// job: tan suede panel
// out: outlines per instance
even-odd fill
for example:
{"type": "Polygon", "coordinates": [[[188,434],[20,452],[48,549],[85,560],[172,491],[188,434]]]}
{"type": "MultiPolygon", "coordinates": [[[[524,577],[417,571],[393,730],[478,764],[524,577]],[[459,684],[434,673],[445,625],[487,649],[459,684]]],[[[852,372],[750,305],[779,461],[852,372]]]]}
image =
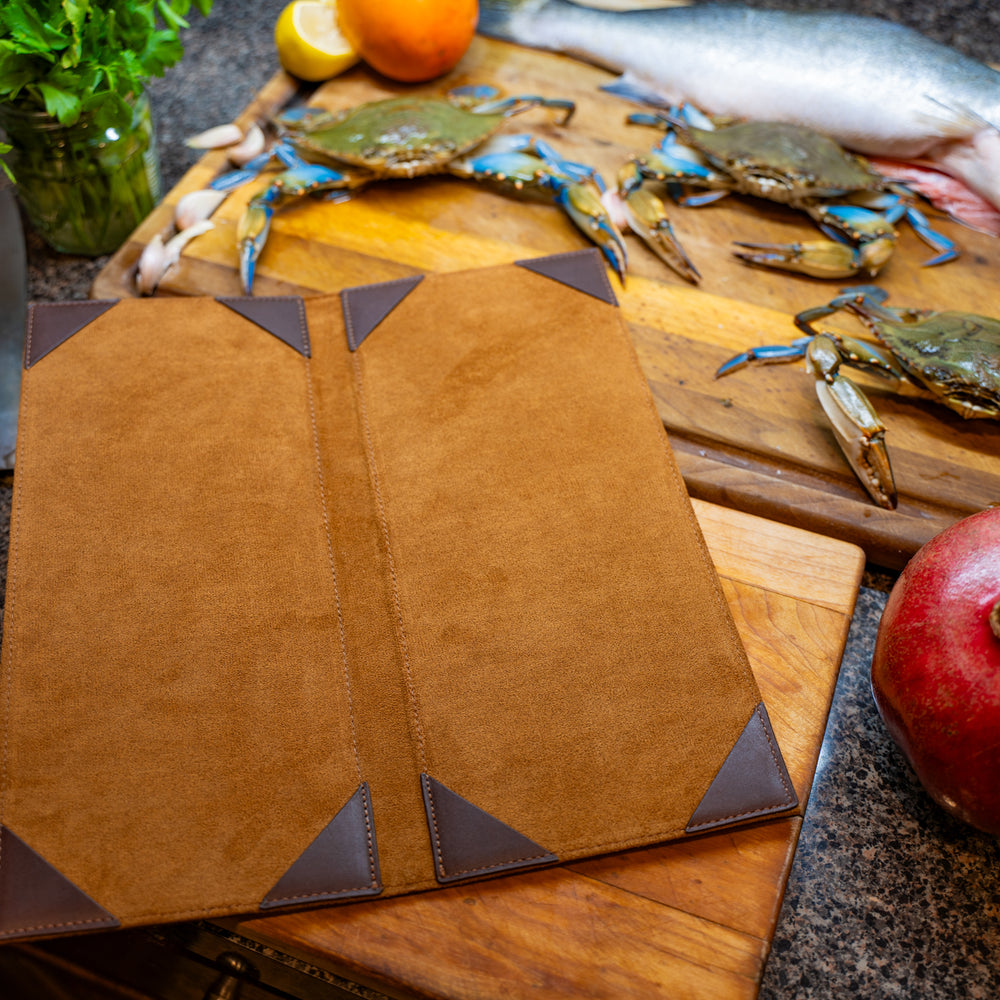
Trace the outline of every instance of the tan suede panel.
{"type": "Polygon", "coordinates": [[[339,295],[309,300],[306,305],[313,350],[317,409],[321,425],[320,440],[334,552],[339,579],[354,708],[363,772],[370,784],[381,872],[386,894],[433,881],[433,862],[424,819],[416,745],[406,688],[406,678],[393,601],[392,573],[378,506],[378,477],[368,461],[366,415],[356,390],[356,357],[348,348],[339,295]]]}
{"type": "Polygon", "coordinates": [[[157,921],[214,911],[252,909],[358,786],[319,488],[306,360],[275,337],[212,300],[157,302],[123,301],[28,370],[24,377],[4,648],[5,755],[2,820],[44,858],[124,923],[157,921]]]}
{"type": "Polygon", "coordinates": [[[428,276],[359,348],[366,401],[392,548],[423,768],[448,787],[563,858],[679,834],[760,698],[624,327],[614,307],[513,266],[448,276],[445,295],[440,276],[428,276]]]}
{"type": "Polygon", "coordinates": [[[0,776],[0,821],[125,925],[253,910],[356,791],[368,781],[385,895],[437,886],[420,780],[421,772],[562,859],[679,836],[760,698],[620,314],[614,306],[519,266],[424,277],[352,353],[338,295],[306,301],[311,359],[210,298],[122,302],[38,361],[24,376],[3,654],[4,755],[0,776]]]}

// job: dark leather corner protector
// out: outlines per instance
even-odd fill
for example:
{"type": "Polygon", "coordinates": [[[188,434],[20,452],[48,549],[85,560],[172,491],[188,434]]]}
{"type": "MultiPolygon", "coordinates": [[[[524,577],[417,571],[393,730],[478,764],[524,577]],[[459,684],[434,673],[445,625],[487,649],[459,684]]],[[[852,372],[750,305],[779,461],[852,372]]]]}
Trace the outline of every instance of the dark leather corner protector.
{"type": "Polygon", "coordinates": [[[797,805],[798,801],[772,730],[765,707],[762,701],[757,705],[736,742],[688,822],[685,831],[691,833],[787,810],[797,805]]]}
{"type": "Polygon", "coordinates": [[[421,783],[435,865],[435,874],[439,882],[446,883],[512,870],[557,862],[557,856],[455,793],[429,775],[421,774],[421,783]]]}
{"type": "Polygon", "coordinates": [[[6,827],[0,827],[0,939],[5,940],[89,930],[109,929],[119,926],[119,921],[94,901],[6,827]]]}
{"type": "Polygon", "coordinates": [[[217,301],[238,313],[284,342],[306,357],[311,357],[307,322],[302,298],[295,296],[255,297],[217,297],[217,301]]]}
{"type": "Polygon", "coordinates": [[[538,258],[514,261],[517,265],[525,268],[574,288],[617,307],[617,300],[611,287],[601,255],[595,248],[575,251],[538,258]]]}
{"type": "Polygon", "coordinates": [[[119,300],[85,300],[81,301],[50,303],[31,303],[28,311],[24,363],[26,370],[116,304],[119,300]]]}
{"type": "Polygon", "coordinates": [[[348,801],[288,869],[259,904],[264,909],[375,895],[382,891],[368,783],[362,783],[348,801]]]}
{"type": "Polygon", "coordinates": [[[422,280],[423,274],[399,279],[346,289],[341,292],[342,305],[349,347],[354,352],[365,339],[385,318],[422,280]]]}

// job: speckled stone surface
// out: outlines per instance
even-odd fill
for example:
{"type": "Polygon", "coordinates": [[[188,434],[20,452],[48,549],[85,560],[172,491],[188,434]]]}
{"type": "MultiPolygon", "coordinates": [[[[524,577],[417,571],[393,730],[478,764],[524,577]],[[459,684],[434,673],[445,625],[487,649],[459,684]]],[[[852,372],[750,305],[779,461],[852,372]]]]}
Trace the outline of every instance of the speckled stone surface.
{"type": "MultiPolygon", "coordinates": [[[[836,998],[898,998],[908,1000],[994,1000],[1000,996],[1000,842],[952,819],[928,797],[882,725],[870,693],[869,674],[874,638],[888,593],[865,586],[860,593],[833,703],[817,772],[759,1000],[832,1000],[836,998]]],[[[886,578],[880,573],[869,578],[880,584],[886,578]]]]}
{"type": "MultiPolygon", "coordinates": [[[[995,1000],[1000,997],[1000,842],[955,822],[929,800],[883,727],[870,696],[868,673],[876,630],[892,576],[870,568],[861,591],[834,700],[820,764],[760,994],[762,1000],[837,1000],[844,998],[928,1000],[995,1000]]],[[[207,22],[193,16],[183,62],[151,85],[165,191],[176,183],[198,156],[181,145],[186,136],[233,117],[277,68],[270,32],[285,0],[218,0],[207,22]]],[[[750,5],[849,9],[901,21],[987,62],[1000,63],[1000,5],[980,0],[924,0],[909,5],[891,0],[811,0],[809,4],[756,0],[750,5]]],[[[107,258],[89,260],[54,254],[29,232],[29,297],[43,302],[83,298],[107,258]]],[[[0,482],[0,568],[6,567],[10,480],[0,482]]]]}

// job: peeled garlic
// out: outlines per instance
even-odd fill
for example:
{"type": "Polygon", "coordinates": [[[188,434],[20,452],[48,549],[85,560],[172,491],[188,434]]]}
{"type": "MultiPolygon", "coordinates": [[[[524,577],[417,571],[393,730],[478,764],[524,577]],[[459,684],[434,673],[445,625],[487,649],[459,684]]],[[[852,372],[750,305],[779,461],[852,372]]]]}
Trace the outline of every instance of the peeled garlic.
{"type": "Polygon", "coordinates": [[[181,197],[176,205],[174,220],[177,231],[184,231],[195,224],[208,218],[226,197],[226,192],[217,191],[210,189],[203,189],[190,192],[181,197]]]}
{"type": "Polygon", "coordinates": [[[193,239],[209,231],[215,227],[210,220],[202,220],[173,236],[165,245],[165,250],[168,267],[175,263],[179,258],[184,246],[193,239]]]}
{"type": "Polygon", "coordinates": [[[265,146],[265,137],[261,128],[256,124],[252,124],[239,144],[228,149],[227,154],[229,159],[235,166],[239,167],[245,164],[263,151],[265,146]]]}
{"type": "Polygon", "coordinates": [[[166,258],[165,245],[161,235],[157,233],[144,248],[138,261],[136,277],[136,288],[140,295],[148,295],[152,294],[166,270],[166,258]]]}
{"type": "Polygon", "coordinates": [[[243,140],[243,133],[237,125],[231,123],[216,126],[189,138],[184,142],[188,147],[198,149],[211,149],[235,145],[243,140]]]}
{"type": "Polygon", "coordinates": [[[136,286],[141,296],[152,294],[170,267],[177,262],[185,245],[191,240],[214,228],[213,224],[206,219],[193,224],[184,230],[176,234],[165,243],[160,234],[156,234],[140,255],[136,277],[136,286]]]}

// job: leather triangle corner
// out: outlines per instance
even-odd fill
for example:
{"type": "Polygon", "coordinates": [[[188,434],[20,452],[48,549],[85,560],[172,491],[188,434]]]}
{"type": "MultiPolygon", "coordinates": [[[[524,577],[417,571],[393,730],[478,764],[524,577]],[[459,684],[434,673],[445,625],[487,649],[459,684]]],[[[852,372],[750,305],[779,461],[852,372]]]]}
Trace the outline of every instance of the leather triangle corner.
{"type": "Polygon", "coordinates": [[[382,891],[368,785],[363,782],[347,802],[287,870],[259,904],[262,909],[376,895],[382,891]]]}
{"type": "Polygon", "coordinates": [[[5,826],[0,828],[0,939],[9,940],[25,937],[88,930],[111,929],[119,926],[119,920],[99,905],[5,826]]]}
{"type": "Polygon", "coordinates": [[[310,357],[310,346],[303,302],[301,298],[296,296],[254,297],[216,297],[218,302],[236,312],[284,342],[306,357],[310,357]]]}
{"type": "Polygon", "coordinates": [[[52,303],[33,303],[29,306],[24,361],[24,368],[29,368],[115,305],[119,300],[85,300],[79,301],[52,303]]]}
{"type": "Polygon", "coordinates": [[[755,709],[685,827],[687,834],[791,809],[799,803],[772,730],[765,706],[762,701],[755,709]]]}
{"type": "Polygon", "coordinates": [[[342,291],[341,296],[348,342],[351,350],[355,352],[365,339],[389,314],[423,280],[423,274],[404,278],[346,289],[342,291]]]}
{"type": "Polygon", "coordinates": [[[617,306],[617,300],[610,285],[600,253],[594,249],[585,249],[545,257],[514,261],[517,265],[547,277],[613,305],[617,306]]]}
{"type": "Polygon", "coordinates": [[[438,882],[445,883],[559,861],[557,856],[452,791],[428,774],[421,774],[421,782],[429,831],[435,860],[435,872],[438,882]]]}

